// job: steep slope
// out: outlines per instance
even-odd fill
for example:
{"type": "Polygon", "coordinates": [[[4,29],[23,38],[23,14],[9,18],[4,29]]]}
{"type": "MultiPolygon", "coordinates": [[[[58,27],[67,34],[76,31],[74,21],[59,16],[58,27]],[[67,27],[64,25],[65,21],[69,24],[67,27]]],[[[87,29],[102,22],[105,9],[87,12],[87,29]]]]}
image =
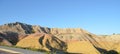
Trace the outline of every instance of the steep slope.
{"type": "MultiPolygon", "coordinates": [[[[31,46],[32,44],[32,43],[33,43],[36,44],[33,42],[32,41],[34,41],[36,41],[37,45],[34,45],[32,47],[33,49],[34,47],[37,48],[42,47],[43,50],[44,47],[43,46],[47,47],[48,51],[49,50],[51,49],[45,45],[47,45],[50,46],[50,47],[53,45],[48,45],[49,42],[50,43],[52,43],[54,45],[53,43],[56,43],[55,46],[59,43],[60,40],[60,42],[59,46],[61,43],[60,39],[61,40],[67,43],[68,45],[68,46],[73,47],[74,47],[74,44],[77,44],[75,45],[81,46],[85,44],[88,44],[85,46],[92,48],[93,50],[93,51],[97,52],[97,50],[100,52],[106,51],[113,50],[119,45],[119,41],[117,43],[116,38],[113,40],[112,39],[108,37],[107,39],[107,37],[105,38],[106,37],[97,36],[91,33],[79,28],[53,28],[43,27],[36,25],[30,25],[18,22],[14,22],[16,23],[10,23],[3,25],[0,26],[0,30],[4,35],[1,36],[4,38],[14,45],[18,42],[17,46],[18,45],[19,47],[19,45],[25,47],[29,47],[29,45],[31,46]],[[33,33],[42,33],[51,34],[56,37],[57,37],[57,38],[57,41],[59,38],[59,41],[58,42],[54,41],[56,40],[55,38],[52,38],[51,35],[45,36],[43,35],[42,37],[42,34],[36,35],[33,33]],[[29,41],[27,41],[31,43],[31,44],[29,44],[27,45],[24,43],[26,39],[31,41],[29,41]],[[44,44],[44,45],[38,44],[41,43],[43,41],[48,44],[44,44]],[[42,40],[42,41],[40,42],[38,40],[44,37],[45,37],[47,38],[43,39],[42,40]],[[69,44],[72,42],[75,43],[73,44],[69,44]],[[33,38],[35,40],[31,40],[33,38]],[[50,36],[50,38],[48,38],[49,36],[50,36]],[[55,39],[55,40],[52,40],[53,39],[55,39]],[[23,45],[25,44],[26,46],[23,45]],[[38,46],[40,47],[35,47],[38,46]],[[19,42],[17,41],[21,41],[19,42]],[[31,35],[32,34],[34,35],[31,35]]],[[[84,51],[80,50],[83,48],[81,47],[78,48],[80,49],[76,49],[76,51],[75,51],[74,50],[72,51],[72,48],[70,48],[68,47],[69,51],[70,53],[70,51],[73,52],[73,51],[76,53],[76,52],[77,51],[82,52],[84,51]]],[[[58,48],[52,47],[56,49],[58,48]]],[[[60,51],[60,47],[58,47],[59,49],[60,51]]],[[[85,53],[86,51],[84,50],[85,53]]],[[[119,40],[119,38],[117,39],[119,40]]],[[[64,46],[63,44],[62,46],[64,46]]],[[[88,52],[90,52],[89,50],[88,52]]],[[[83,47],[84,49],[84,46],[83,47]]]]}
{"type": "Polygon", "coordinates": [[[18,42],[16,46],[23,47],[23,48],[27,48],[40,49],[49,51],[56,50],[65,51],[67,49],[67,45],[62,41],[50,34],[40,33],[34,33],[36,34],[32,34],[18,42]]]}
{"type": "Polygon", "coordinates": [[[32,26],[32,32],[37,33],[50,33],[50,28],[46,27],[34,26],[32,26]]]}
{"type": "Polygon", "coordinates": [[[68,43],[68,47],[67,51],[71,53],[75,53],[88,54],[100,54],[100,53],[90,42],[84,41],[72,41],[68,43]]]}
{"type": "Polygon", "coordinates": [[[25,24],[26,23],[14,22],[16,23],[11,23],[5,24],[0,26],[0,30],[1,32],[6,31],[10,31],[15,32],[19,34],[29,34],[37,32],[44,33],[49,33],[49,31],[50,29],[46,27],[42,27],[38,26],[25,24]]]}
{"type": "Polygon", "coordinates": [[[0,33],[0,45],[5,45],[12,46],[12,45],[8,40],[3,37],[2,38],[3,34],[0,33]]]}
{"type": "Polygon", "coordinates": [[[28,36],[29,34],[34,33],[49,33],[49,28],[45,27],[43,27],[31,25],[26,24],[18,22],[14,22],[16,23],[10,23],[2,25],[0,25],[0,33],[4,34],[2,36],[5,38],[14,45],[19,41],[28,36]]]}
{"type": "Polygon", "coordinates": [[[15,45],[18,41],[23,39],[23,38],[27,37],[27,34],[19,34],[15,32],[9,31],[2,31],[4,32],[0,32],[1,37],[5,38],[7,40],[13,45],[15,45]]]}
{"type": "Polygon", "coordinates": [[[104,39],[106,38],[100,37],[99,37],[82,29],[78,28],[70,28],[62,29],[56,28],[52,28],[51,30],[51,34],[55,35],[57,37],[62,40],[66,42],[77,41],[88,41],[89,42],[96,47],[106,49],[110,49],[111,47],[112,46],[108,44],[110,43],[104,39]]]}
{"type": "Polygon", "coordinates": [[[14,22],[16,23],[11,23],[5,24],[0,26],[0,31],[10,31],[15,32],[20,34],[24,34],[31,33],[30,31],[32,30],[31,25],[24,24],[19,22],[14,22]]]}

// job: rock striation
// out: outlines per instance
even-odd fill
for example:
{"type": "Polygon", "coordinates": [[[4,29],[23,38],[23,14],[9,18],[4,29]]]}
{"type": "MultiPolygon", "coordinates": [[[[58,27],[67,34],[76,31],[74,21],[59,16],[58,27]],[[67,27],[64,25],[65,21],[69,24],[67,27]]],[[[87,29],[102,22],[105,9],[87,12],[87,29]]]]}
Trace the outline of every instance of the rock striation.
{"type": "Polygon", "coordinates": [[[49,33],[49,31],[50,29],[46,27],[43,27],[31,25],[25,24],[26,23],[14,22],[16,23],[11,23],[5,24],[0,26],[0,30],[1,32],[6,31],[10,31],[15,32],[19,34],[29,34],[37,32],[44,33],[49,33]]]}
{"type": "Polygon", "coordinates": [[[5,35],[1,33],[0,34],[0,45],[5,45],[12,46],[12,45],[8,40],[3,37],[5,35]]]}
{"type": "Polygon", "coordinates": [[[53,28],[43,27],[36,25],[29,25],[24,23],[16,22],[15,23],[11,23],[5,24],[0,26],[0,31],[2,35],[0,37],[3,37],[0,39],[3,39],[7,41],[5,42],[1,41],[0,43],[3,43],[7,45],[14,45],[27,48],[31,48],[42,49],[49,51],[51,51],[51,49],[58,50],[67,50],[68,52],[77,53],[82,53],[86,54],[90,53],[93,54],[97,54],[106,53],[112,50],[115,50],[119,52],[120,50],[120,48],[117,46],[120,46],[120,44],[119,35],[115,36],[98,36],[87,31],[79,28],[53,28]],[[84,50],[87,48],[91,48],[88,50],[84,50]],[[67,43],[68,49],[66,46],[67,43]],[[75,49],[78,48],[80,49],[75,49]],[[83,49],[84,47],[85,49],[83,49]]]}
{"type": "Polygon", "coordinates": [[[39,49],[49,51],[66,51],[67,47],[66,43],[60,40],[54,36],[50,34],[40,33],[34,33],[36,34],[32,34],[18,42],[16,46],[23,47],[21,48],[26,48],[39,49]]]}
{"type": "Polygon", "coordinates": [[[112,46],[111,49],[115,50],[119,52],[120,51],[120,34],[110,35],[104,37],[107,41],[110,42],[111,44],[110,44],[112,46]],[[114,47],[113,47],[114,46],[114,47]]]}

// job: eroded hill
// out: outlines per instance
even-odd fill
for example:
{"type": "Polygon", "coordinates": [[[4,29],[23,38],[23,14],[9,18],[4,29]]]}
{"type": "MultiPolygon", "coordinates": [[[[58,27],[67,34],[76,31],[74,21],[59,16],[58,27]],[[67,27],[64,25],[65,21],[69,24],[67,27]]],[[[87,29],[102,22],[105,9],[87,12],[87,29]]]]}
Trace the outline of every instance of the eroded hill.
{"type": "Polygon", "coordinates": [[[72,53],[76,53],[91,54],[95,54],[108,53],[112,51],[113,52],[117,52],[115,51],[119,52],[120,50],[120,48],[116,46],[120,46],[119,41],[120,43],[120,41],[116,40],[115,42],[116,38],[113,39],[112,37],[115,37],[113,36],[109,36],[111,37],[105,36],[107,37],[96,36],[96,35],[79,28],[53,28],[43,27],[36,25],[30,25],[18,22],[14,22],[16,23],[11,23],[5,24],[0,26],[0,38],[1,36],[0,43],[3,44],[4,42],[4,45],[10,45],[8,46],[15,45],[21,47],[33,48],[37,48],[38,50],[38,48],[42,49],[46,48],[48,50],[53,49],[67,51],[72,53]],[[48,36],[44,35],[42,34],[49,34],[48,36]],[[112,40],[110,39],[112,38],[112,40]]]}

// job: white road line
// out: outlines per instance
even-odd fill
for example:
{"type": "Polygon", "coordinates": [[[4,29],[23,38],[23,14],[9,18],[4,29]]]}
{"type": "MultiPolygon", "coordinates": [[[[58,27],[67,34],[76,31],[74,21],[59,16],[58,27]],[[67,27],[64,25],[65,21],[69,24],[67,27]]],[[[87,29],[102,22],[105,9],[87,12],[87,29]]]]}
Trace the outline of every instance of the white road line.
{"type": "Polygon", "coordinates": [[[0,48],[1,51],[3,51],[15,54],[22,54],[24,53],[18,52],[11,50],[0,48]]]}

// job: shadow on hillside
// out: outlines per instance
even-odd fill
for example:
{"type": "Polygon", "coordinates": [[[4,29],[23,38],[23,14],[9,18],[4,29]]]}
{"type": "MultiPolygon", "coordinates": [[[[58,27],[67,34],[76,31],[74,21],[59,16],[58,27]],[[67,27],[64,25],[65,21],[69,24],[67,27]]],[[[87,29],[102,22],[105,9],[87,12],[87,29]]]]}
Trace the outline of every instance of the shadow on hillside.
{"type": "Polygon", "coordinates": [[[120,54],[118,52],[114,50],[111,50],[106,53],[108,54],[120,54]]]}
{"type": "Polygon", "coordinates": [[[82,53],[65,53],[68,54],[84,54],[82,53]]]}
{"type": "MultiPolygon", "coordinates": [[[[48,39],[47,38],[45,43],[44,41],[46,48],[47,48],[51,51],[63,51],[67,49],[67,44],[64,42],[58,39],[59,38],[52,36],[54,37],[51,37],[55,44],[56,43],[59,45],[60,49],[55,48],[50,45],[52,45],[48,39]],[[58,40],[59,40],[59,41],[58,42],[58,40]],[[60,41],[60,44],[59,42],[60,41]]],[[[43,39],[45,39],[45,36],[42,36],[39,40],[40,45],[43,45],[44,47],[43,43],[43,39]]]]}
{"type": "Polygon", "coordinates": [[[4,31],[4,32],[0,34],[0,35],[6,39],[14,45],[18,42],[18,33],[10,31],[4,31]]]}
{"type": "Polygon", "coordinates": [[[102,54],[120,54],[118,52],[114,50],[110,50],[108,51],[104,49],[96,47],[95,48],[102,54]]]}

